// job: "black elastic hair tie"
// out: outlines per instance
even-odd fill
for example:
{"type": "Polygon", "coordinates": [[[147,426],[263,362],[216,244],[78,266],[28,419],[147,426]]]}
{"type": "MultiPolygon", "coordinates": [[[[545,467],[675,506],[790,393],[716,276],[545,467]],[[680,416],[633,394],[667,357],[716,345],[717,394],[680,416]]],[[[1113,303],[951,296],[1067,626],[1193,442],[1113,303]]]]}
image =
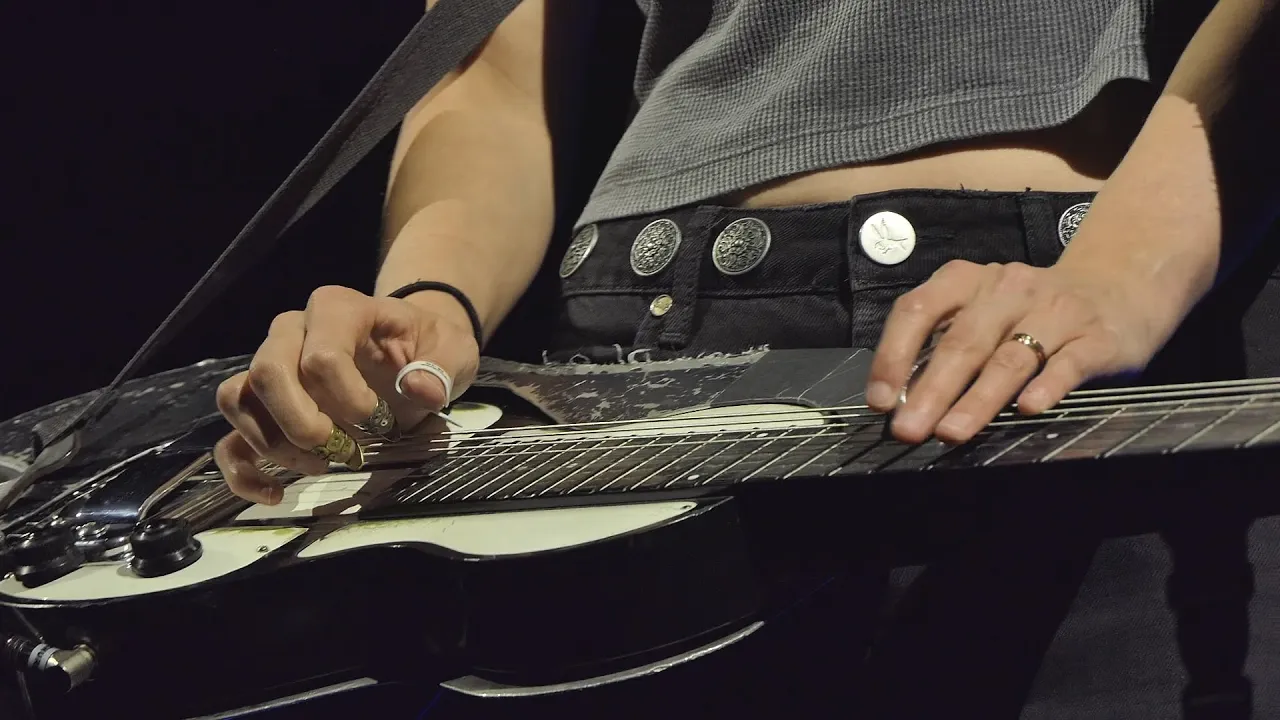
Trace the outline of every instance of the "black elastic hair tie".
{"type": "Polygon", "coordinates": [[[437,291],[447,293],[456,299],[465,311],[471,323],[476,342],[478,347],[483,347],[483,328],[478,314],[474,306],[467,296],[459,289],[447,283],[435,281],[427,281],[423,280],[408,284],[389,293],[388,297],[403,299],[410,295],[424,291],[437,291]]]}

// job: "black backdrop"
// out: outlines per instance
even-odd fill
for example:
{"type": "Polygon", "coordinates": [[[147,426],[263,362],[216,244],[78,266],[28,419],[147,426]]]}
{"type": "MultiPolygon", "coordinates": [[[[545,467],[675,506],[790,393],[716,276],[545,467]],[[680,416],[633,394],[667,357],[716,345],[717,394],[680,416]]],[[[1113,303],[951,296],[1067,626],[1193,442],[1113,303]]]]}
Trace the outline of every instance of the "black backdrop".
{"type": "MultiPolygon", "coordinates": [[[[0,43],[4,44],[5,148],[0,176],[5,178],[0,224],[8,330],[0,357],[0,418],[106,384],[334,119],[422,13],[423,0],[316,3],[280,0],[276,2],[168,3],[21,0],[0,10],[0,43]]],[[[254,350],[276,312],[301,307],[315,286],[333,283],[368,289],[374,277],[379,214],[391,146],[389,141],[287,235],[272,257],[246,276],[147,367],[149,372],[254,350]]],[[[587,73],[628,73],[636,29],[615,20],[596,47],[587,73]]],[[[586,166],[599,165],[610,133],[627,111],[616,97],[608,103],[593,98],[586,166]]]]}

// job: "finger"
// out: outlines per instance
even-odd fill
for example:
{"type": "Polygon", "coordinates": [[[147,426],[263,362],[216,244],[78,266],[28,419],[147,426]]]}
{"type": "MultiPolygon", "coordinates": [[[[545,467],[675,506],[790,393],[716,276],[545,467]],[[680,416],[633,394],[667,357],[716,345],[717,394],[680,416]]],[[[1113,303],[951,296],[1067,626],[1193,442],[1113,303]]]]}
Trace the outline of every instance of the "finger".
{"type": "Polygon", "coordinates": [[[326,461],[290,443],[271,415],[249,387],[246,373],[241,373],[223,382],[215,395],[219,409],[254,453],[259,457],[304,474],[322,474],[329,469],[326,461]]]}
{"type": "Polygon", "coordinates": [[[1114,362],[1117,352],[1116,345],[1100,335],[1087,334],[1072,340],[1050,356],[1043,371],[1022,390],[1017,400],[1018,410],[1026,414],[1034,414],[1047,411],[1058,404],[1069,393],[1093,378],[1104,375],[1117,368],[1114,362]]]}
{"type": "Polygon", "coordinates": [[[229,488],[234,494],[246,500],[268,505],[274,505],[280,502],[284,491],[278,480],[258,469],[257,464],[261,458],[238,431],[233,431],[218,441],[213,450],[214,460],[229,488]]]}
{"type": "MultiPolygon", "coordinates": [[[[952,406],[972,391],[971,386],[996,355],[1003,362],[1018,362],[1021,354],[1002,351],[1002,340],[1009,337],[1010,330],[1028,309],[1021,304],[989,296],[960,312],[933,352],[930,361],[913,385],[903,406],[898,408],[891,428],[895,437],[906,442],[921,442],[939,432],[941,420],[956,412],[952,406]]],[[[947,433],[937,435],[940,439],[949,440],[947,433]]],[[[1009,401],[1016,389],[1003,399],[1009,401]]],[[[952,424],[965,415],[951,419],[952,424]]],[[[1035,369],[1034,357],[1031,370],[1035,369]]]]}
{"type": "MultiPolygon", "coordinates": [[[[957,444],[966,442],[988,425],[1041,370],[1041,357],[1034,348],[1014,340],[1012,331],[994,350],[982,368],[978,377],[959,400],[951,408],[937,425],[935,435],[943,441],[957,444]]],[[[1035,313],[1017,323],[1014,329],[1020,333],[1025,333],[1039,343],[1046,357],[1058,351],[1077,332],[1071,318],[1040,313],[1035,313]]]]}
{"type": "Polygon", "coordinates": [[[904,294],[895,302],[886,322],[869,372],[866,396],[869,407],[884,413],[894,408],[900,389],[905,385],[927,339],[939,323],[962,308],[976,295],[983,282],[982,268],[970,263],[946,265],[924,284],[904,294]]]}
{"type": "Polygon", "coordinates": [[[358,346],[368,341],[373,323],[373,313],[367,297],[346,288],[322,288],[313,293],[304,313],[303,321],[304,331],[299,363],[299,376],[303,385],[323,413],[348,425],[364,422],[374,410],[378,399],[357,366],[355,358],[358,346]]]}
{"type": "Polygon", "coordinates": [[[416,323],[415,342],[402,358],[395,358],[399,370],[413,362],[423,361],[437,367],[446,378],[442,378],[429,371],[409,371],[399,378],[398,391],[434,411],[444,408],[460,395],[472,382],[478,369],[479,352],[474,339],[470,333],[432,315],[423,316],[415,313],[412,307],[404,301],[390,298],[378,298],[374,333],[375,337],[401,323],[406,314],[416,323]]]}
{"type": "Polygon", "coordinates": [[[274,420],[275,424],[293,446],[306,450],[322,445],[327,441],[335,422],[321,411],[315,401],[302,386],[298,371],[305,333],[301,311],[281,314],[273,322],[266,338],[251,361],[247,372],[248,386],[274,420]]]}

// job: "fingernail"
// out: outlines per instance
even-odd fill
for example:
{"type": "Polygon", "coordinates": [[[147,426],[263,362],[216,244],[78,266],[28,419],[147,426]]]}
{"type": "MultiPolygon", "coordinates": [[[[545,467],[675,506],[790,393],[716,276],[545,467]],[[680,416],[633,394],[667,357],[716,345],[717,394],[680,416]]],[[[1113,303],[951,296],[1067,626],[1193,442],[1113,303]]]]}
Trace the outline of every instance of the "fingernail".
{"type": "MultiPolygon", "coordinates": [[[[426,399],[443,395],[444,390],[443,383],[433,376],[425,373],[415,373],[405,378],[402,385],[411,399],[423,404],[444,406],[437,403],[428,403],[426,399]]],[[[447,397],[444,403],[447,404],[447,397]]]]}
{"type": "Polygon", "coordinates": [[[886,409],[890,408],[894,405],[896,398],[895,392],[888,384],[882,381],[874,381],[868,387],[866,393],[866,398],[869,405],[879,409],[886,409]]]}

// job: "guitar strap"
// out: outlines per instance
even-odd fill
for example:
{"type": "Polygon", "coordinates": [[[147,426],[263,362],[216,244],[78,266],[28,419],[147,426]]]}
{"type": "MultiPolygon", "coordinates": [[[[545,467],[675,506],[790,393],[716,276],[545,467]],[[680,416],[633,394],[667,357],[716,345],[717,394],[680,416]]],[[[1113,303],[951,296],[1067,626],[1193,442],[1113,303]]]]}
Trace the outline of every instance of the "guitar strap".
{"type": "Polygon", "coordinates": [[[305,214],[401,122],[404,116],[423,95],[466,59],[517,6],[520,0],[440,0],[417,23],[309,153],[301,161],[105,389],[98,391],[90,402],[77,411],[56,416],[33,427],[35,453],[38,457],[45,448],[89,427],[112,407],[124,383],[134,377],[149,359],[184,328],[244,271],[262,259],[291,225],[305,214]]]}

